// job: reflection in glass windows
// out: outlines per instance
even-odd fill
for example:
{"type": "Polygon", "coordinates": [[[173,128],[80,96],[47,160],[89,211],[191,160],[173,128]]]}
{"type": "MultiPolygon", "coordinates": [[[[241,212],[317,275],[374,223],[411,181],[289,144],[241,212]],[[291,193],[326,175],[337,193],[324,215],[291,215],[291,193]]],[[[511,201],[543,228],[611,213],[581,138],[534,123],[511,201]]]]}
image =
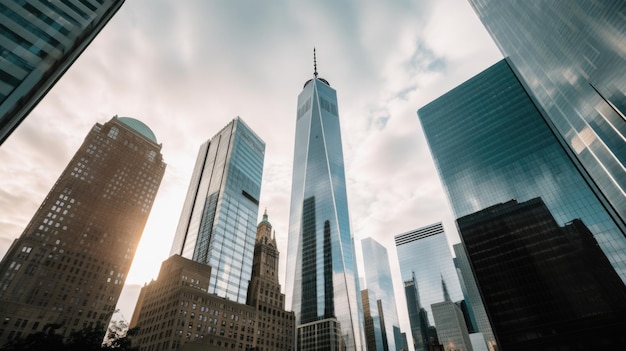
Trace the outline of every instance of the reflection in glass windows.
{"type": "Polygon", "coordinates": [[[614,301],[623,299],[623,285],[626,280],[626,240],[619,226],[580,172],[564,141],[554,131],[531,99],[506,58],[420,109],[418,114],[442,182],[457,218],[480,212],[486,215],[494,205],[509,203],[513,198],[516,204],[535,204],[540,200],[543,213],[515,217],[516,221],[493,218],[489,233],[478,237],[458,218],[459,230],[500,347],[505,350],[546,350],[557,345],[577,349],[581,344],[592,350],[600,342],[613,346],[620,338],[616,332],[615,316],[606,306],[618,311],[624,307],[614,301]],[[510,284],[518,284],[518,289],[502,288],[489,297],[484,295],[488,290],[485,284],[500,284],[484,274],[499,274],[507,271],[510,284]],[[606,277],[615,288],[609,289],[591,278],[595,276],[606,277]],[[556,282],[572,288],[571,292],[550,287],[556,282]],[[595,271],[601,259],[605,262],[602,275],[595,271]],[[560,281],[578,276],[580,280],[576,287],[573,280],[560,281]],[[574,335],[594,335],[583,341],[574,335]],[[581,247],[595,247],[593,255],[581,247]],[[597,296],[602,302],[584,302],[597,296]],[[589,306],[598,313],[591,317],[589,306]],[[583,260],[583,255],[596,258],[583,260]],[[482,279],[478,270],[483,268],[482,279]],[[613,282],[616,276],[620,284],[613,282]]]}
{"type": "Polygon", "coordinates": [[[357,270],[352,237],[350,230],[339,118],[337,114],[337,102],[336,93],[325,80],[315,77],[306,83],[298,98],[289,230],[288,257],[296,262],[287,266],[287,297],[296,316],[298,350],[362,350],[362,319],[357,270]]]}

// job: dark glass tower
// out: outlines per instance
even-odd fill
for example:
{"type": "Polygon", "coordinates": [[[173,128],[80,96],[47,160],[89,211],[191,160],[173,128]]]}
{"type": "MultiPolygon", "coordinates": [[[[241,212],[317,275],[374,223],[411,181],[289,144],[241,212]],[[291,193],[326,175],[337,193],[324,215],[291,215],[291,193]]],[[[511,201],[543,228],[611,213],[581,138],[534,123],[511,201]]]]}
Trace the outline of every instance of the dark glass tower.
{"type": "Polygon", "coordinates": [[[362,319],[357,269],[352,235],[350,229],[341,137],[336,92],[325,79],[319,78],[315,68],[314,77],[306,82],[298,98],[298,103],[290,212],[288,254],[295,262],[287,267],[287,291],[292,292],[292,309],[296,315],[299,350],[362,350],[362,319]]]}
{"type": "Polygon", "coordinates": [[[22,234],[13,244],[0,264],[0,314],[4,323],[0,328],[0,346],[10,339],[41,331],[53,324],[61,325],[58,333],[68,336],[72,331],[101,324],[107,326],[114,311],[164,172],[165,168],[160,151],[161,147],[151,130],[143,123],[133,118],[113,117],[108,123],[95,125],[54,185],[22,234]]]}
{"type": "Polygon", "coordinates": [[[598,187],[610,211],[617,213],[623,231],[626,226],[626,78],[626,54],[624,49],[626,38],[626,3],[622,0],[588,1],[583,0],[561,1],[529,1],[469,0],[476,12],[504,55],[510,59],[526,86],[579,160],[590,177],[593,188],[598,187]]]}
{"type": "Polygon", "coordinates": [[[8,137],[72,64],[124,3],[123,0],[86,1],[82,0],[54,1],[22,1],[1,1],[0,6],[0,145],[4,142],[8,137]]]}
{"type": "Polygon", "coordinates": [[[624,339],[616,329],[624,324],[617,319],[623,314],[626,255],[626,238],[575,164],[575,158],[535,104],[506,60],[502,60],[419,110],[418,113],[440,176],[456,217],[461,237],[500,348],[504,350],[548,350],[558,346],[572,349],[621,347],[624,339]],[[498,204],[507,203],[515,198],[516,208],[526,206],[535,207],[531,212],[490,217],[487,213],[500,211],[498,204]],[[486,226],[479,230],[467,224],[473,213],[486,226]],[[509,283],[506,289],[493,288],[504,281],[509,283]],[[553,286],[557,281],[565,290],[553,286]],[[588,335],[593,337],[581,338],[573,335],[588,335]],[[502,282],[492,278],[501,275],[502,282]]]}
{"type": "Polygon", "coordinates": [[[208,292],[242,303],[246,302],[248,284],[251,277],[256,233],[256,226],[264,158],[265,144],[238,116],[212,138],[201,145],[170,254],[178,254],[186,258],[211,266],[211,278],[209,283],[208,292]]]}

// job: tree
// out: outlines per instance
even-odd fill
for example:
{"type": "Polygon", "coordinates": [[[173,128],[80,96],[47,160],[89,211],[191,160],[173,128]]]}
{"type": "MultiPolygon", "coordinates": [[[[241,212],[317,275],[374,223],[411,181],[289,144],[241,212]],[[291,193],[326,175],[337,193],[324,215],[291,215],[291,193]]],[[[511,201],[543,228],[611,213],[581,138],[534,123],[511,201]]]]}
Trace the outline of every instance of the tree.
{"type": "Polygon", "coordinates": [[[132,347],[132,336],[137,335],[139,328],[128,329],[127,323],[123,321],[113,321],[107,329],[101,324],[97,324],[96,326],[88,327],[72,332],[68,338],[64,340],[62,335],[55,332],[62,326],[58,325],[45,326],[44,331],[31,334],[25,337],[19,338],[12,340],[1,348],[2,351],[91,351],[104,350],[127,351],[138,351],[140,347],[132,347]]]}
{"type": "Polygon", "coordinates": [[[138,334],[139,327],[129,329],[128,324],[124,321],[112,321],[109,326],[103,347],[103,349],[115,350],[120,351],[138,351],[140,347],[132,347],[132,337],[138,334]]]}
{"type": "Polygon", "coordinates": [[[65,345],[63,341],[63,337],[55,332],[61,325],[47,325],[44,330],[27,336],[23,338],[18,338],[11,341],[3,346],[1,350],[8,351],[37,351],[41,350],[54,351],[61,351],[65,350],[65,345]]]}

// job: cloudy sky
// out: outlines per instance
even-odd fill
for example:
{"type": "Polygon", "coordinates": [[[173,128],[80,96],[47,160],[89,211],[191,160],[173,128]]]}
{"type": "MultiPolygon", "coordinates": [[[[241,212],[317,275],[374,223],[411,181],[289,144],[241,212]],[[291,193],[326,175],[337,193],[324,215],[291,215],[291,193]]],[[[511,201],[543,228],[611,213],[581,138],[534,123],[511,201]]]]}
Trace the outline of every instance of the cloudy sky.
{"type": "MultiPolygon", "coordinates": [[[[392,236],[443,220],[450,245],[459,241],[450,211],[416,115],[417,109],[503,58],[465,0],[323,1],[251,1],[133,0],[127,2],[59,82],[0,149],[0,255],[4,255],[13,239],[18,237],[94,123],[104,123],[114,115],[135,117],[147,124],[156,135],[168,166],[118,307],[122,311],[113,318],[130,320],[140,286],[156,277],[161,262],[167,258],[199,145],[238,115],[267,143],[260,213],[266,207],[281,250],[281,274],[285,274],[286,251],[297,96],[313,72],[312,51],[316,46],[318,71],[338,93],[352,229],[356,241],[371,236],[388,248],[392,270],[399,270],[392,236]]],[[[402,283],[398,275],[394,281],[402,330],[410,333],[405,310],[402,283]]]]}

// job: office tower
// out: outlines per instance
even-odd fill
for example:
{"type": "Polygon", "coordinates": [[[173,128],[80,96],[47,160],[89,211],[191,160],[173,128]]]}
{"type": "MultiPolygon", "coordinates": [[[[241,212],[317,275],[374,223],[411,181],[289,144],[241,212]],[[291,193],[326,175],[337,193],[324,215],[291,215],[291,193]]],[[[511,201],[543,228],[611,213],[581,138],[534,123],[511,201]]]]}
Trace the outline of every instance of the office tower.
{"type": "Polygon", "coordinates": [[[562,225],[558,224],[540,197],[523,202],[513,200],[495,205],[458,219],[458,225],[463,234],[464,243],[471,258],[484,299],[496,328],[501,345],[504,350],[547,350],[567,346],[571,349],[612,348],[626,341],[623,332],[623,316],[626,311],[626,288],[598,246],[589,229],[580,219],[575,219],[562,225]],[[587,340],[577,340],[577,336],[585,334],[595,336],[587,340]]]}
{"type": "Polygon", "coordinates": [[[280,294],[280,286],[278,282],[278,267],[279,253],[266,212],[262,221],[258,224],[251,279],[247,297],[247,305],[208,292],[209,283],[212,267],[200,262],[196,262],[176,254],[163,262],[158,278],[142,288],[131,322],[130,327],[139,327],[138,342],[141,351],[156,350],[190,350],[225,349],[269,351],[280,350],[293,350],[295,334],[295,314],[284,310],[284,294],[280,294]]]}
{"type": "Polygon", "coordinates": [[[253,344],[259,351],[276,350],[293,350],[295,345],[295,313],[285,311],[285,295],[281,293],[281,287],[279,281],[279,254],[275,237],[272,231],[272,226],[268,219],[267,211],[265,211],[262,222],[258,223],[251,278],[247,296],[247,304],[256,308],[255,326],[260,332],[256,333],[253,344]]]}
{"type": "Polygon", "coordinates": [[[377,300],[370,300],[370,293],[367,288],[361,291],[361,298],[364,320],[364,332],[365,336],[366,350],[376,350],[379,346],[382,350],[382,337],[380,329],[380,320],[378,315],[377,300]]]}
{"type": "Polygon", "coordinates": [[[419,295],[417,281],[413,273],[412,277],[404,282],[405,295],[407,304],[407,308],[413,341],[413,350],[418,351],[422,351],[429,350],[429,345],[434,344],[438,344],[435,330],[431,325],[428,319],[428,312],[422,306],[419,295]]]}
{"type": "Polygon", "coordinates": [[[467,327],[463,313],[457,304],[448,300],[431,305],[436,326],[437,338],[446,351],[473,351],[470,338],[467,331],[467,327]]]}
{"type": "MultiPolygon", "coordinates": [[[[364,267],[367,290],[374,293],[376,301],[382,305],[382,313],[380,313],[381,322],[381,335],[377,335],[376,339],[382,341],[375,350],[391,350],[396,351],[400,349],[401,339],[401,332],[399,326],[397,311],[395,303],[395,296],[388,256],[386,248],[372,238],[366,238],[361,241],[361,245],[364,259],[364,267]]],[[[362,301],[365,307],[366,302],[362,301]]]]}
{"type": "Polygon", "coordinates": [[[401,346],[400,350],[403,351],[407,351],[409,350],[408,345],[407,337],[405,332],[402,332],[401,335],[401,346]]]}
{"type": "Polygon", "coordinates": [[[5,323],[0,327],[0,345],[11,339],[45,330],[52,324],[60,324],[58,332],[66,337],[73,331],[99,324],[108,325],[116,305],[165,169],[160,152],[161,148],[151,130],[139,120],[126,117],[113,117],[110,121],[93,127],[19,238],[15,240],[0,264],[0,313],[5,323]]]}
{"type": "Polygon", "coordinates": [[[421,330],[426,330],[431,326],[435,326],[431,308],[432,304],[445,301],[444,291],[441,286],[443,281],[446,285],[452,301],[459,301],[463,299],[462,293],[453,260],[441,222],[394,236],[401,273],[403,281],[415,279],[415,285],[421,306],[428,314],[428,325],[419,326],[421,330]]]}
{"type": "Polygon", "coordinates": [[[521,1],[470,0],[472,6],[504,55],[509,58],[533,98],[542,108],[548,121],[553,125],[574,153],[588,174],[594,190],[598,187],[603,196],[599,196],[611,214],[615,213],[622,231],[626,231],[626,106],[626,61],[624,57],[624,17],[626,13],[626,4],[623,0],[591,1],[580,0],[543,2],[521,1]]]}
{"type": "Polygon", "coordinates": [[[204,264],[187,259],[179,255],[173,255],[162,263],[158,278],[143,287],[130,324],[130,328],[139,327],[139,334],[135,337],[140,351],[155,350],[233,349],[240,350],[250,350],[253,346],[253,340],[257,331],[255,320],[257,311],[255,307],[239,303],[207,292],[212,268],[204,264]]]}
{"type": "MultiPolygon", "coordinates": [[[[462,244],[456,244],[452,246],[455,253],[458,269],[461,273],[459,276],[464,284],[466,292],[466,301],[469,301],[468,308],[471,312],[479,332],[483,335],[490,351],[496,351],[496,341],[488,316],[481,298],[480,292],[473,274],[469,260],[462,244]]],[[[472,338],[472,334],[470,334],[470,338],[472,338]]]]}
{"type": "Polygon", "coordinates": [[[509,60],[504,59],[419,110],[418,114],[441,179],[453,209],[464,245],[500,350],[546,350],[555,347],[577,349],[584,344],[588,348],[609,348],[623,342],[619,340],[624,333],[612,333],[611,319],[623,308],[616,301],[623,300],[626,257],[626,240],[622,232],[575,165],[573,157],[536,106],[510,66],[509,60]],[[517,203],[524,204],[539,197],[545,209],[540,206],[514,216],[488,217],[488,211],[501,211],[495,205],[515,199],[517,203]],[[521,269],[520,275],[507,275],[510,282],[527,288],[488,295],[489,287],[497,284],[482,274],[511,272],[521,269]],[[470,225],[462,225],[460,218],[474,214],[492,225],[479,240],[471,238],[470,225]],[[569,291],[553,288],[548,281],[563,282],[569,291]],[[515,251],[529,250],[520,256],[511,254],[515,251]],[[575,254],[581,254],[579,262],[570,259],[575,254]],[[621,278],[621,284],[612,283],[617,275],[621,278]],[[599,263],[607,259],[611,268],[599,263]],[[511,230],[518,230],[520,234],[512,235],[511,230]],[[612,292],[606,289],[606,285],[613,286],[612,292]],[[613,307],[614,313],[607,310],[607,306],[613,307]],[[581,338],[581,334],[594,337],[581,338]],[[493,234],[493,228],[501,231],[493,234]]]}
{"type": "Polygon", "coordinates": [[[208,292],[242,303],[246,302],[247,289],[251,275],[256,232],[256,224],[264,159],[265,143],[238,117],[233,120],[212,138],[201,145],[170,254],[177,254],[212,267],[208,292]]]}
{"type": "Polygon", "coordinates": [[[287,279],[287,289],[292,295],[292,310],[296,313],[298,350],[361,350],[363,339],[358,275],[353,240],[350,230],[341,138],[336,92],[325,79],[319,78],[315,64],[314,77],[307,81],[298,97],[298,103],[291,198],[289,230],[288,256],[296,261],[288,266],[287,279]]]}
{"type": "Polygon", "coordinates": [[[110,0],[94,2],[70,0],[66,1],[3,1],[0,5],[0,50],[2,59],[0,61],[0,145],[4,142],[12,132],[61,77],[123,4],[124,0],[110,0]]]}
{"type": "Polygon", "coordinates": [[[470,333],[469,335],[472,347],[474,351],[492,351],[493,349],[492,347],[488,345],[487,341],[483,333],[481,332],[470,333]]]}

